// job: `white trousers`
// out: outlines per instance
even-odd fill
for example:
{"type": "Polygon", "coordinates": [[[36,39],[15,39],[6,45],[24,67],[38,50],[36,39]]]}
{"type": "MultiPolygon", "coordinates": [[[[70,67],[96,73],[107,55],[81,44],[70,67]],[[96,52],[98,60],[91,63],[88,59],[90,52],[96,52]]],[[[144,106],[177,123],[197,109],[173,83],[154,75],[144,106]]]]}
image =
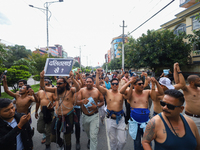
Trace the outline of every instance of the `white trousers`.
{"type": "Polygon", "coordinates": [[[195,123],[197,127],[199,134],[200,136],[200,118],[193,117],[185,114],[187,116],[192,119],[195,123]]]}
{"type": "Polygon", "coordinates": [[[122,150],[126,143],[127,137],[128,133],[127,135],[127,130],[125,130],[126,125],[124,119],[124,118],[123,116],[117,125],[116,120],[109,118],[106,117],[106,126],[107,132],[109,137],[110,145],[111,150],[122,150]]]}

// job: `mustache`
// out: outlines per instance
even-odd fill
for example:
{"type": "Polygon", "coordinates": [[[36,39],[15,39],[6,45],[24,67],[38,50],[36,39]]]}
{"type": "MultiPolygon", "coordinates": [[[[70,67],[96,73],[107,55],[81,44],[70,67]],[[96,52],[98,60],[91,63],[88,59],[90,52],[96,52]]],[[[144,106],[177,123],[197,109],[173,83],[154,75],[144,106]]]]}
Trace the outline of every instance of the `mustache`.
{"type": "Polygon", "coordinates": [[[171,113],[166,110],[163,109],[163,113],[164,112],[171,114],[171,113]]]}

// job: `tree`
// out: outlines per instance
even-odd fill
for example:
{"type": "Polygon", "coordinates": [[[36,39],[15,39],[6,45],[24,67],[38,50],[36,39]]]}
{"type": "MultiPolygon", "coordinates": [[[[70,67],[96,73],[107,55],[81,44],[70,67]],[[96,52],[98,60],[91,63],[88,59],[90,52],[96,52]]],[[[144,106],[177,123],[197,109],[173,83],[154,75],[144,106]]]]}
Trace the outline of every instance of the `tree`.
{"type": "Polygon", "coordinates": [[[76,60],[73,66],[75,68],[80,67],[80,65],[76,60]]]}
{"type": "Polygon", "coordinates": [[[36,70],[35,65],[36,67],[36,62],[34,61],[30,61],[26,58],[27,59],[23,58],[19,59],[18,61],[14,61],[13,65],[17,66],[15,65],[19,66],[17,65],[24,65],[28,67],[28,71],[32,74],[36,74],[36,70]]]}
{"type": "Polygon", "coordinates": [[[7,58],[7,51],[6,51],[4,46],[0,44],[0,66],[5,66],[5,64],[7,61],[6,56],[7,58]]]}
{"type": "Polygon", "coordinates": [[[121,65],[122,67],[121,63],[121,59],[119,58],[114,58],[114,60],[113,58],[109,64],[108,62],[108,70],[114,70],[121,69],[121,65]]]}
{"type": "Polygon", "coordinates": [[[30,69],[26,66],[22,65],[19,66],[12,66],[12,67],[8,69],[4,68],[0,68],[1,71],[3,71],[7,70],[7,75],[6,73],[7,78],[7,82],[8,86],[13,88],[15,91],[15,93],[17,88],[16,83],[21,79],[23,79],[28,80],[28,79],[31,75],[28,70],[30,69]]]}
{"type": "Polygon", "coordinates": [[[135,68],[146,67],[148,67],[154,70],[154,71],[159,68],[162,67],[172,68],[175,62],[179,62],[180,65],[184,65],[188,63],[189,55],[190,57],[191,48],[191,44],[189,44],[183,41],[183,39],[185,35],[183,34],[179,34],[179,36],[174,35],[172,31],[168,30],[158,31],[152,31],[148,30],[146,34],[142,34],[142,36],[136,40],[135,40],[131,37],[125,47],[126,49],[125,58],[125,64],[132,67],[135,66],[135,68]]]}
{"type": "Polygon", "coordinates": [[[25,46],[16,45],[14,46],[9,46],[7,47],[8,51],[7,63],[4,65],[8,68],[9,68],[13,65],[14,61],[16,61],[22,58],[28,58],[29,55],[33,55],[32,54],[31,50],[27,50],[25,47],[25,46]]]}

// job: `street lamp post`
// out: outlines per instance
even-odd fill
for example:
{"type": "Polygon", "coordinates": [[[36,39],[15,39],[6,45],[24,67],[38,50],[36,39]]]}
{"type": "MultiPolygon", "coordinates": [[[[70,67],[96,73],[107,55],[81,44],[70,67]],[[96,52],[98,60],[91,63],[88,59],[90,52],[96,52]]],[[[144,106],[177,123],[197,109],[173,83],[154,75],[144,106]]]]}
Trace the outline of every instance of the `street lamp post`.
{"type": "MultiPolygon", "coordinates": [[[[80,60],[80,70],[81,68],[81,47],[80,45],[79,48],[80,56],[79,54],[80,60]]],[[[83,45],[81,46],[86,46],[87,45],[83,45]]],[[[76,47],[75,47],[73,48],[78,48],[76,47]]]]}
{"type": "Polygon", "coordinates": [[[48,12],[52,13],[51,12],[50,10],[49,12],[49,8],[50,4],[58,2],[63,2],[63,0],[58,0],[60,1],[45,2],[44,5],[45,9],[43,8],[36,7],[32,5],[28,5],[31,7],[39,9],[45,12],[46,14],[46,23],[47,37],[47,48],[48,58],[49,56],[49,36],[48,25],[48,21],[50,20],[51,14],[49,18],[48,16],[48,12]]]}

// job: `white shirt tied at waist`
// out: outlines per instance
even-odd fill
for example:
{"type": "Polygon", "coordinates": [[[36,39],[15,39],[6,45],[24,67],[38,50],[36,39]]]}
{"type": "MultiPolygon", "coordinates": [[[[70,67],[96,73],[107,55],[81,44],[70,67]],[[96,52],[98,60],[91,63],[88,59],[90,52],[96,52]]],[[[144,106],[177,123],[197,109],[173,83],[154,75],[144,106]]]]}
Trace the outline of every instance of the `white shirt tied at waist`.
{"type": "Polygon", "coordinates": [[[149,120],[145,122],[141,123],[136,121],[131,117],[131,119],[129,119],[128,123],[129,121],[129,133],[133,140],[137,139],[136,138],[137,133],[138,129],[138,124],[140,124],[140,128],[143,129],[143,133],[145,130],[146,126],[149,121],[149,120]]]}

